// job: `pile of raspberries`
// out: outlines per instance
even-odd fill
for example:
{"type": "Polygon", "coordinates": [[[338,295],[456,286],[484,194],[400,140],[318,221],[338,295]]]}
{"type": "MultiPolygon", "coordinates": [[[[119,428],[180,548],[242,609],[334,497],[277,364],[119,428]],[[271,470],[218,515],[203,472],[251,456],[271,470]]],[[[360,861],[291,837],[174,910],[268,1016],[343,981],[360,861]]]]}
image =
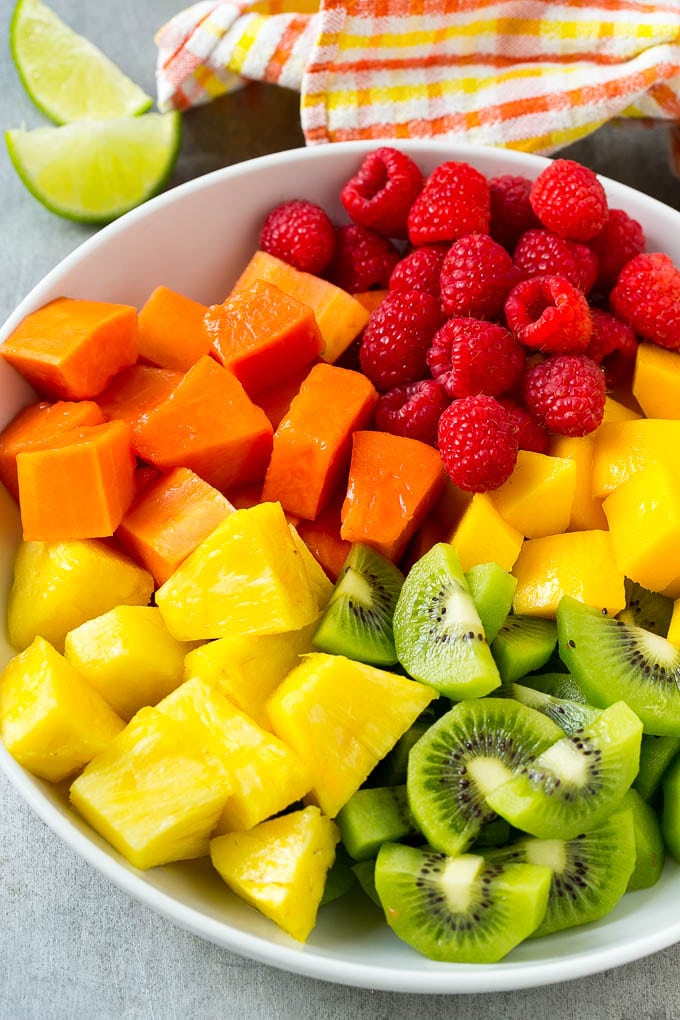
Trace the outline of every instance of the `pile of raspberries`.
{"type": "Polygon", "coordinates": [[[646,253],[641,225],[621,209],[609,209],[604,188],[593,171],[573,161],[555,158],[534,181],[512,174],[488,178],[466,162],[443,162],[426,179],[410,156],[386,145],[369,153],[339,196],[352,224],[335,227],[323,209],[305,199],[286,202],[270,211],[260,235],[261,248],[300,269],[321,276],[353,294],[374,290],[387,291],[358,340],[339,363],[362,370],[379,391],[374,427],[436,445],[452,481],[465,491],[482,492],[502,486],[512,472],[519,449],[546,453],[551,433],[579,437],[599,427],[607,389],[630,381],[640,339],[674,350],[680,349],[680,272],[665,253],[646,253]]]}

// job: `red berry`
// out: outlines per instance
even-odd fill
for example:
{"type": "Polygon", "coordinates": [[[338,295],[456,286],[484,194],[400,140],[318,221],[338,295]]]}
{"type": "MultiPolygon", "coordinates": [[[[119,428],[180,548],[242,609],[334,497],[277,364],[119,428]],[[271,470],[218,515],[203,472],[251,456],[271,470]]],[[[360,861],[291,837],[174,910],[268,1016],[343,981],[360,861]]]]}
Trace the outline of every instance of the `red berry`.
{"type": "Polygon", "coordinates": [[[595,307],[591,311],[593,331],[585,354],[604,369],[606,379],[609,385],[613,386],[624,382],[632,377],[638,346],[638,341],[635,333],[629,326],[609,313],[595,307]]]}
{"type": "Polygon", "coordinates": [[[493,397],[486,395],[474,395],[455,400],[446,408],[439,419],[438,444],[442,460],[451,479],[458,487],[466,491],[481,492],[497,488],[508,479],[516,463],[518,447],[516,428],[511,413],[493,397]]]}
{"type": "Polygon", "coordinates": [[[471,233],[488,233],[490,214],[490,199],[488,182],[484,175],[467,163],[457,162],[446,162],[438,165],[426,181],[423,190],[411,208],[408,217],[408,235],[412,244],[417,246],[430,243],[453,240],[471,233]]]}
{"type": "Polygon", "coordinates": [[[544,360],[530,367],[525,373],[522,389],[524,403],[528,411],[551,432],[569,436],[582,436],[595,430],[602,421],[606,392],[603,372],[591,359],[583,355],[558,355],[544,360]]]}
{"type": "Polygon", "coordinates": [[[520,379],[525,363],[524,350],[507,329],[499,325],[471,318],[454,318],[447,321],[435,335],[427,355],[427,363],[433,376],[451,399],[481,393],[496,396],[508,391],[520,379]]]}
{"type": "Polygon", "coordinates": [[[364,332],[359,354],[361,369],[379,390],[385,391],[399,385],[416,381],[427,375],[426,356],[433,336],[442,321],[438,299],[422,291],[391,291],[371,315],[364,332]]]}
{"type": "Polygon", "coordinates": [[[419,381],[398,386],[381,395],[376,404],[374,415],[375,426],[378,430],[418,440],[436,446],[439,417],[450,401],[435,380],[425,379],[419,381]]]}
{"type": "Polygon", "coordinates": [[[322,275],[332,259],[335,247],[335,230],[325,211],[317,205],[305,200],[294,200],[277,205],[266,217],[260,235],[260,249],[284,261],[298,269],[316,275],[322,275]]]}
{"type": "Polygon", "coordinates": [[[374,230],[388,237],[406,238],[407,234],[407,214],[423,188],[424,178],[419,168],[409,156],[391,147],[385,146],[372,151],[365,157],[356,175],[346,183],[340,194],[341,202],[350,216],[357,224],[374,230]]]}
{"type": "Polygon", "coordinates": [[[615,284],[618,276],[626,263],[645,250],[646,243],[643,230],[639,222],[629,216],[623,209],[611,209],[604,227],[588,244],[598,257],[599,265],[596,283],[600,290],[607,291],[615,284]]]}
{"type": "Polygon", "coordinates": [[[614,314],[628,324],[644,339],[668,349],[680,350],[680,271],[668,255],[656,252],[639,254],[629,261],[621,272],[616,283],[609,296],[610,306],[614,314]]]}
{"type": "Polygon", "coordinates": [[[499,397],[499,402],[511,413],[517,430],[518,449],[538,453],[547,453],[549,445],[549,434],[544,427],[537,422],[525,408],[508,396],[499,397]]]}
{"type": "Polygon", "coordinates": [[[589,306],[582,292],[560,276],[538,276],[523,281],[516,285],[510,293],[505,304],[505,314],[508,325],[519,342],[532,349],[550,353],[577,353],[585,350],[592,331],[592,325],[589,306]]]}
{"type": "Polygon", "coordinates": [[[457,240],[450,248],[443,263],[440,282],[442,307],[445,314],[449,316],[463,315],[475,318],[495,318],[501,311],[505,300],[517,277],[512,258],[503,247],[486,234],[471,234],[457,240]]]}
{"type": "Polygon", "coordinates": [[[400,257],[399,251],[387,238],[367,228],[354,224],[337,228],[335,254],[328,271],[328,276],[333,283],[350,293],[357,293],[372,289],[386,289],[392,272],[400,257]]]}
{"type": "Polygon", "coordinates": [[[529,179],[520,175],[505,174],[489,179],[491,216],[489,231],[492,237],[510,251],[514,248],[521,235],[528,230],[539,226],[539,222],[531,206],[529,197],[532,183],[529,179]]]}
{"type": "Polygon", "coordinates": [[[440,275],[445,256],[448,249],[445,245],[427,245],[416,248],[400,260],[393,271],[389,281],[389,290],[421,290],[439,298],[440,292],[440,275]]]}
{"type": "Polygon", "coordinates": [[[592,288],[597,270],[597,261],[594,253],[583,245],[566,240],[551,232],[543,229],[533,229],[524,233],[518,241],[513,254],[513,262],[522,279],[543,275],[554,275],[561,276],[586,293],[592,288]]]}
{"type": "Polygon", "coordinates": [[[580,288],[587,296],[593,288],[596,282],[599,269],[599,259],[595,252],[589,247],[583,243],[572,241],[567,242],[579,268],[580,278],[580,288]]]}
{"type": "Polygon", "coordinates": [[[533,183],[530,195],[531,206],[541,222],[545,227],[562,237],[586,242],[600,232],[606,223],[608,212],[606,195],[602,185],[593,171],[579,163],[566,159],[555,159],[538,177],[533,183]]]}

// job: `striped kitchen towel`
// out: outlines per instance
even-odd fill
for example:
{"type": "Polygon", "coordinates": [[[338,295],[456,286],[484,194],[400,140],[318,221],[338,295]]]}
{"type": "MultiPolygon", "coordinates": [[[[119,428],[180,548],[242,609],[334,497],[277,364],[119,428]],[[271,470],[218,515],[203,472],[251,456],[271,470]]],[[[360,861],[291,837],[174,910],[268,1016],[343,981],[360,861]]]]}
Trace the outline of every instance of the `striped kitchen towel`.
{"type": "Polygon", "coordinates": [[[613,117],[647,117],[680,120],[680,0],[393,0],[320,0],[255,0],[203,1],[179,13],[158,32],[158,107],[183,109],[207,101],[250,80],[273,82],[301,92],[301,124],[308,144],[357,139],[436,137],[549,153],[586,135],[613,117]]]}

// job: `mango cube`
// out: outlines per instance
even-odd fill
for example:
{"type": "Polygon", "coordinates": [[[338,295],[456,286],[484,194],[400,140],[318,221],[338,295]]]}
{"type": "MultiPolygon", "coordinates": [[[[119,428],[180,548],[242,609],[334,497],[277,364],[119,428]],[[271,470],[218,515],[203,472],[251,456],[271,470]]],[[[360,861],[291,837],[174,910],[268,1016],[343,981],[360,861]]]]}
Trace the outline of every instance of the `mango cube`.
{"type": "Polygon", "coordinates": [[[125,724],[101,697],[55,649],[41,637],[36,637],[30,646],[10,660],[0,677],[0,734],[9,753],[30,772],[52,782],[58,782],[78,771],[113,740],[125,724]]]}
{"type": "Polygon", "coordinates": [[[571,532],[526,541],[512,571],[518,581],[512,606],[516,613],[551,618],[555,617],[558,605],[563,596],[568,595],[596,608],[605,610],[611,615],[616,615],[626,605],[623,570],[616,560],[609,532],[595,529],[589,531],[571,532]]]}
{"type": "Polygon", "coordinates": [[[593,462],[592,492],[594,496],[604,498],[625,482],[635,473],[659,461],[675,466],[677,459],[677,452],[680,447],[680,420],[640,419],[612,423],[600,426],[595,435],[593,462]]]}
{"type": "Polygon", "coordinates": [[[570,521],[577,479],[576,464],[570,459],[520,449],[514,470],[506,482],[488,495],[504,520],[527,538],[537,538],[566,531],[570,521]]]}
{"type": "Polygon", "coordinates": [[[602,499],[592,495],[592,464],[595,439],[592,433],[581,437],[553,436],[550,442],[550,453],[557,458],[568,458],[574,462],[576,475],[573,501],[567,530],[574,531],[599,529],[604,531],[608,527],[606,517],[602,508],[602,499]]]}
{"type": "Polygon", "coordinates": [[[338,656],[321,653],[314,653],[306,656],[275,691],[267,705],[274,732],[292,748],[306,765],[312,780],[311,800],[319,805],[324,814],[333,817],[435,696],[434,690],[409,678],[338,656]]]}
{"type": "Polygon", "coordinates": [[[643,342],[638,346],[632,387],[633,394],[648,418],[657,418],[676,419],[680,418],[680,359],[676,351],[666,350],[652,343],[643,342]]]}
{"type": "Polygon", "coordinates": [[[144,869],[171,862],[204,856],[208,853],[210,836],[231,790],[230,780],[219,759],[205,750],[189,729],[155,708],[149,707],[140,710],[114,741],[86,767],[70,787],[70,799],[77,811],[134,866],[144,869]]]}
{"type": "Polygon", "coordinates": [[[519,554],[524,535],[502,517],[491,497],[486,493],[475,493],[460,521],[454,530],[450,540],[455,548],[464,571],[477,564],[494,561],[505,571],[511,570],[519,554]]]}
{"type": "Polygon", "coordinates": [[[217,871],[234,892],[277,924],[295,939],[305,941],[313,928],[325,886],[326,875],[335,858],[335,846],[339,838],[339,831],[334,822],[322,815],[316,806],[309,807],[266,821],[246,832],[235,832],[213,838],[210,845],[211,859],[217,871]]]}
{"type": "Polygon", "coordinates": [[[604,411],[601,424],[622,421],[639,419],[643,416],[637,411],[616,400],[608,394],[605,399],[604,411]]]}

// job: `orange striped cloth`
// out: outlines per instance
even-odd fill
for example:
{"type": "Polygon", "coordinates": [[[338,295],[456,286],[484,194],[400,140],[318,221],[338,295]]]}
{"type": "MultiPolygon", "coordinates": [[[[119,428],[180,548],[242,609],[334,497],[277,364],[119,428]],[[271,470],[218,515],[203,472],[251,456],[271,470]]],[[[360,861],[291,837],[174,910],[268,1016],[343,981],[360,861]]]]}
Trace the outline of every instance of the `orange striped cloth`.
{"type": "Polygon", "coordinates": [[[301,92],[301,124],[308,144],[374,138],[438,137],[547,153],[587,135],[609,119],[622,116],[680,119],[680,0],[393,0],[320,0],[259,0],[202,1],[179,13],[158,32],[157,89],[160,109],[183,108],[207,101],[250,80],[274,82],[301,92]]]}

